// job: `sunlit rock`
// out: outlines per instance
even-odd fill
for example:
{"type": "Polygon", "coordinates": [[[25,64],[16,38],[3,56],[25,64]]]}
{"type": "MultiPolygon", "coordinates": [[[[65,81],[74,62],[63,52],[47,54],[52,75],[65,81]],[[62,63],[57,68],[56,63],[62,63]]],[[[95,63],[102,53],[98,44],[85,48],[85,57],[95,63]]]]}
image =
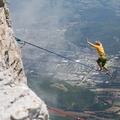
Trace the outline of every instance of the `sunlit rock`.
{"type": "Polygon", "coordinates": [[[0,0],[0,120],[48,120],[49,116],[46,105],[45,104],[40,98],[38,98],[36,94],[28,88],[27,83],[27,79],[25,75],[25,70],[24,72],[23,64],[21,58],[21,54],[18,46],[17,43],[14,38],[14,34],[13,30],[9,13],[9,11],[6,6],[4,0],[0,0]]]}

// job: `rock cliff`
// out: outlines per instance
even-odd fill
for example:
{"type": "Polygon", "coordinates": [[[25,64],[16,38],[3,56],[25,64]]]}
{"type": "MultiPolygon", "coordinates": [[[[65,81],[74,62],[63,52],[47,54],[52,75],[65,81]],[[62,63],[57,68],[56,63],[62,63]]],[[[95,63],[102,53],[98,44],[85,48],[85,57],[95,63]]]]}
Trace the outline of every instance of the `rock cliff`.
{"type": "Polygon", "coordinates": [[[33,91],[28,88],[27,83],[27,78],[26,78],[22,62],[21,58],[21,54],[18,46],[17,43],[14,38],[14,33],[12,27],[11,21],[8,8],[6,7],[5,0],[0,0],[0,120],[48,120],[49,116],[49,114],[46,106],[44,102],[39,98],[37,96],[33,91]]]}

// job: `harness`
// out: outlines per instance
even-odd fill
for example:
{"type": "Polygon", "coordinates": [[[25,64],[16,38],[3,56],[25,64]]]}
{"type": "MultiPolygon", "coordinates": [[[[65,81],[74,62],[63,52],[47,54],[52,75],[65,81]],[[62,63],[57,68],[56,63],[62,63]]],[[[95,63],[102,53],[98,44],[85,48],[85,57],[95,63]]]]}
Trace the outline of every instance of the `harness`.
{"type": "Polygon", "coordinates": [[[99,56],[103,57],[101,56],[106,56],[106,54],[103,54],[99,56]]]}

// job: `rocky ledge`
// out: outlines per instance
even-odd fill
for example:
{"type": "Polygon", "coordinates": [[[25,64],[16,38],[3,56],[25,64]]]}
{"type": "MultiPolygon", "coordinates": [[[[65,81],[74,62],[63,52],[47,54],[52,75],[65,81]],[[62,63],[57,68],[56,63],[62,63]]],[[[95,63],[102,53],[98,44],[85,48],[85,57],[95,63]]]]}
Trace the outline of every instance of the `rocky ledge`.
{"type": "Polygon", "coordinates": [[[27,78],[26,78],[24,69],[23,64],[21,59],[21,55],[20,50],[14,38],[14,34],[8,9],[5,3],[5,0],[0,0],[0,120],[48,120],[49,118],[49,114],[45,103],[27,86],[27,78]]]}

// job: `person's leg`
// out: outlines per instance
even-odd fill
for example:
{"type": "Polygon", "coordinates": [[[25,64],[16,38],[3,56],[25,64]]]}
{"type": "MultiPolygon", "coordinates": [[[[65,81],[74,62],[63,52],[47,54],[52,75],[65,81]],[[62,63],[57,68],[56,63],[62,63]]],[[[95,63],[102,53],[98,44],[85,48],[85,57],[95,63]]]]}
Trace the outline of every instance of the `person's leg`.
{"type": "Polygon", "coordinates": [[[99,71],[102,71],[101,60],[99,57],[96,61],[99,67],[99,71]]]}
{"type": "Polygon", "coordinates": [[[107,66],[106,65],[107,57],[106,56],[102,56],[101,59],[102,63],[102,67],[106,70],[106,74],[110,73],[109,72],[109,70],[107,66]]]}

